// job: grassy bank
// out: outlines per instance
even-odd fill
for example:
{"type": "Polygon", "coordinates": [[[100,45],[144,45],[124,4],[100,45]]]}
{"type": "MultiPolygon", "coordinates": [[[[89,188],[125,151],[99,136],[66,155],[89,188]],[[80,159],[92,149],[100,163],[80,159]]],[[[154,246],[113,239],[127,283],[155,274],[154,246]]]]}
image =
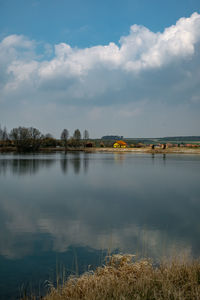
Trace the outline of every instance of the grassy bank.
{"type": "Polygon", "coordinates": [[[71,277],[61,286],[56,287],[58,288],[51,287],[48,295],[42,299],[49,300],[65,300],[70,299],[77,300],[81,299],[88,300],[109,300],[113,299],[115,300],[144,299],[148,300],[163,299],[173,300],[178,299],[183,300],[200,299],[200,261],[174,260],[169,262],[159,264],[159,266],[154,266],[149,260],[133,261],[133,256],[129,255],[113,255],[105,266],[97,268],[95,272],[89,272],[84,274],[79,277],[71,277]]]}

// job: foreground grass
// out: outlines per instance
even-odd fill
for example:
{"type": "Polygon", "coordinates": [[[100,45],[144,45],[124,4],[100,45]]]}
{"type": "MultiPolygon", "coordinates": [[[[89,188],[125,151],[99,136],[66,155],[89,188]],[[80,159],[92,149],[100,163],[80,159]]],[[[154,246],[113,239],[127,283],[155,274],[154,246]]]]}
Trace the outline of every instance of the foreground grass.
{"type": "Polygon", "coordinates": [[[80,299],[89,300],[118,299],[116,300],[143,299],[149,300],[162,299],[178,299],[183,300],[200,299],[200,261],[186,262],[175,260],[169,263],[163,263],[156,267],[148,260],[142,260],[137,262],[133,262],[133,255],[112,255],[105,266],[97,268],[95,272],[89,272],[84,274],[79,277],[70,277],[63,285],[56,288],[51,287],[48,295],[43,299],[48,300],[80,299]]]}

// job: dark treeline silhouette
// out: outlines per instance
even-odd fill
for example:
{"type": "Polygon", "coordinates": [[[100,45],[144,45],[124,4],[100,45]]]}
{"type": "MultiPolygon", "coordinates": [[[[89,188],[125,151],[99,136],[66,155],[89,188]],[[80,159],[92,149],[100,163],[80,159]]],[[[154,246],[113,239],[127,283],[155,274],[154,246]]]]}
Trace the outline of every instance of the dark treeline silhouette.
{"type": "Polygon", "coordinates": [[[17,128],[13,128],[10,133],[9,136],[12,141],[14,145],[20,152],[23,151],[25,152],[30,151],[36,151],[40,148],[42,137],[42,135],[38,129],[30,127],[31,128],[19,127],[17,128]]]}
{"type": "Polygon", "coordinates": [[[67,129],[63,129],[62,133],[61,134],[60,138],[62,142],[62,146],[66,148],[67,149],[79,148],[86,147],[91,147],[95,145],[93,143],[89,141],[89,134],[88,130],[84,130],[83,135],[82,137],[81,133],[79,129],[76,129],[71,137],[69,139],[69,132],[67,129]]]}
{"type": "Polygon", "coordinates": [[[59,139],[54,138],[52,134],[48,133],[44,135],[37,129],[33,127],[21,127],[13,128],[9,133],[6,128],[7,127],[2,128],[0,124],[0,147],[5,149],[8,148],[15,148],[19,152],[34,152],[44,148],[60,148],[64,147],[66,151],[67,150],[77,148],[79,149],[83,147],[91,147],[92,145],[89,140],[89,134],[87,130],[84,130],[83,135],[83,139],[79,129],[76,129],[71,137],[68,130],[64,128],[59,139]]]}

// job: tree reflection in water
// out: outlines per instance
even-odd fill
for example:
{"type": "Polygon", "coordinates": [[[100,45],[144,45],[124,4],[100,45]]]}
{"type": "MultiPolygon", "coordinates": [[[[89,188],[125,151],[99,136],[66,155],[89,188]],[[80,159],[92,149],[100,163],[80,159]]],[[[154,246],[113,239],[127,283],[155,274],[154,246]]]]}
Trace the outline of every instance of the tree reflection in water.
{"type": "Polygon", "coordinates": [[[55,160],[53,159],[39,159],[31,158],[23,159],[19,158],[16,158],[12,159],[0,159],[0,174],[6,174],[6,172],[10,172],[15,175],[25,175],[27,174],[32,175],[37,173],[40,169],[44,168],[48,168],[52,166],[55,162],[55,160]]]}
{"type": "Polygon", "coordinates": [[[75,174],[79,174],[82,166],[84,173],[86,173],[88,172],[89,164],[89,155],[88,153],[84,153],[82,156],[79,152],[69,153],[66,152],[65,154],[61,155],[60,164],[62,172],[65,174],[68,172],[68,168],[72,168],[68,166],[70,165],[73,169],[75,174]]]}

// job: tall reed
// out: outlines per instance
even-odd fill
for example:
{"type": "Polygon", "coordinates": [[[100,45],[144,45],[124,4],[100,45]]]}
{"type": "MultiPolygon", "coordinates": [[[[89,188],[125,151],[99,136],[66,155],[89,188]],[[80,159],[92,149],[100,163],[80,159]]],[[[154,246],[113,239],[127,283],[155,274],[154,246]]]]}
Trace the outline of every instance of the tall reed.
{"type": "Polygon", "coordinates": [[[162,299],[171,300],[176,299],[185,300],[200,299],[200,261],[179,260],[175,259],[164,262],[156,266],[148,259],[138,261],[134,261],[134,255],[118,255],[120,254],[108,257],[107,262],[104,266],[96,268],[96,270],[85,273],[79,277],[72,276],[62,285],[55,287],[51,286],[49,293],[44,299],[47,300],[80,300],[78,299],[87,300],[127,300],[131,299],[142,300],[156,300],[162,299]]]}

